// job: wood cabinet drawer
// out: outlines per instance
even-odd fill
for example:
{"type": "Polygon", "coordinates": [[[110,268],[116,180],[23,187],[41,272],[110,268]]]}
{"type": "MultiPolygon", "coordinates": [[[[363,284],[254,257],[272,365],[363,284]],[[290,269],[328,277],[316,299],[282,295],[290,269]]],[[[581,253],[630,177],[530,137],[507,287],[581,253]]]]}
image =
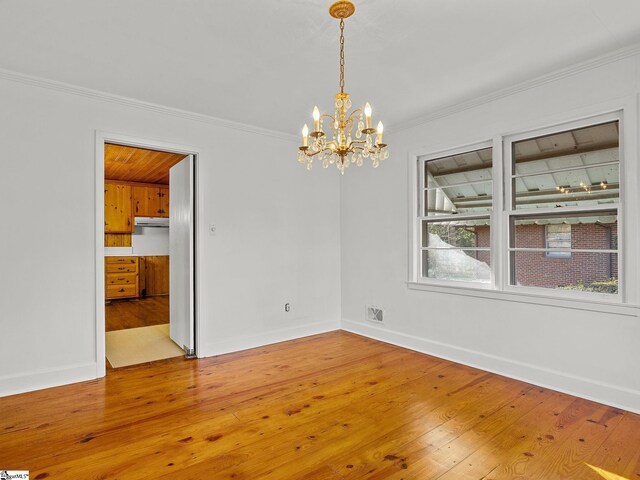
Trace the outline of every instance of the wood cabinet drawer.
{"type": "Polygon", "coordinates": [[[106,279],[106,285],[136,285],[137,279],[137,274],[133,273],[124,273],[122,274],[107,274],[106,279]]]}
{"type": "Polygon", "coordinates": [[[137,261],[135,264],[106,264],[106,274],[129,273],[137,273],[138,269],[137,261]]]}
{"type": "Polygon", "coordinates": [[[133,256],[125,256],[121,257],[115,256],[108,256],[106,257],[105,258],[105,263],[108,264],[136,264],[137,262],[137,257],[133,256]]]}
{"type": "Polygon", "coordinates": [[[115,298],[136,297],[138,296],[137,285],[133,284],[134,285],[107,285],[106,290],[106,298],[109,299],[115,298]]]}

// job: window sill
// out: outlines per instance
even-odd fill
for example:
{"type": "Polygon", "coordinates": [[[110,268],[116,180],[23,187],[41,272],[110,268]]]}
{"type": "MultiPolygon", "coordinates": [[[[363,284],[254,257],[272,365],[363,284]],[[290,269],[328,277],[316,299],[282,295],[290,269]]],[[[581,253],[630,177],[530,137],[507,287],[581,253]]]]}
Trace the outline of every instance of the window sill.
{"type": "Polygon", "coordinates": [[[637,317],[639,305],[623,304],[616,299],[609,301],[597,301],[578,298],[562,298],[555,296],[538,294],[529,292],[525,293],[512,291],[500,291],[490,288],[463,286],[439,285],[408,281],[407,285],[408,289],[425,291],[444,294],[473,297],[527,304],[541,305],[578,310],[622,315],[626,316],[637,317]]]}

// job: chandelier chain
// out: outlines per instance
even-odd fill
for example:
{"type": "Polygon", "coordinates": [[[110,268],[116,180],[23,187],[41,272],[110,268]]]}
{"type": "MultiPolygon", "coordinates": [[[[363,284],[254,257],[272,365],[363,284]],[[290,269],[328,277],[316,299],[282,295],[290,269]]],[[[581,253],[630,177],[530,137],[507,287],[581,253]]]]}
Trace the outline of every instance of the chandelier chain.
{"type": "Polygon", "coordinates": [[[340,92],[344,94],[344,20],[342,17],[340,20],[340,92]]]}

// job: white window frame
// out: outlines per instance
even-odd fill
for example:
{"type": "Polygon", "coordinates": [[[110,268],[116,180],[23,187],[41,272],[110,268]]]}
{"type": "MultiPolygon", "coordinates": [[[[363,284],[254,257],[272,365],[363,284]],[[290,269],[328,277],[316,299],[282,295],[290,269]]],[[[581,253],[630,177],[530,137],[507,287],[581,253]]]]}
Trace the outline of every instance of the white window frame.
{"type": "Polygon", "coordinates": [[[496,237],[494,233],[494,225],[496,217],[496,181],[495,146],[493,140],[489,140],[462,146],[455,148],[418,156],[416,160],[417,178],[417,201],[415,201],[414,230],[416,235],[415,242],[415,259],[418,264],[414,267],[419,283],[437,285],[448,285],[461,287],[485,289],[496,289],[496,279],[494,263],[496,259],[496,254],[494,244],[496,237]],[[455,220],[452,216],[428,217],[424,215],[424,193],[426,185],[424,174],[425,170],[424,166],[427,162],[450,156],[486,149],[492,147],[492,208],[491,212],[474,215],[465,215],[465,217],[489,217],[490,227],[490,245],[489,252],[491,260],[491,277],[489,283],[455,280],[437,279],[422,276],[422,220],[440,221],[455,220]]]}
{"type": "Polygon", "coordinates": [[[540,122],[536,125],[525,124],[508,132],[494,134],[491,141],[482,140],[467,142],[451,149],[442,144],[440,148],[416,150],[408,152],[407,176],[409,188],[407,192],[409,236],[408,241],[407,288],[414,290],[514,302],[554,306],[594,312],[615,313],[636,317],[640,302],[640,247],[636,247],[635,239],[640,238],[640,222],[637,218],[640,202],[640,190],[626,188],[627,184],[640,184],[640,167],[633,162],[624,161],[640,154],[638,129],[640,125],[637,115],[639,110],[637,96],[628,96],[593,107],[578,109],[568,114],[561,112],[540,122]],[[619,122],[620,200],[618,207],[618,269],[619,287],[618,294],[571,291],[556,289],[516,286],[509,285],[509,219],[505,210],[505,200],[510,197],[510,181],[504,186],[505,171],[510,176],[511,162],[505,158],[507,154],[506,140],[512,141],[584,127],[616,120],[619,122]],[[484,148],[493,146],[493,210],[491,218],[491,255],[492,283],[488,284],[421,278],[420,257],[421,226],[418,218],[422,200],[420,189],[420,159],[434,159],[461,152],[484,148]]]}
{"type": "MultiPolygon", "coordinates": [[[[504,206],[502,222],[503,228],[503,246],[501,256],[505,257],[503,264],[504,269],[502,273],[504,280],[503,290],[509,292],[522,292],[551,297],[600,301],[621,303],[624,298],[624,290],[626,286],[624,279],[623,233],[624,229],[623,210],[624,197],[626,190],[624,183],[624,153],[622,137],[624,129],[622,110],[595,116],[584,119],[562,123],[556,125],[507,136],[503,137],[503,164],[504,206]],[[620,203],[586,207],[541,208],[517,210],[512,205],[513,186],[512,177],[512,144],[520,141],[606,123],[617,121],[619,126],[619,138],[618,147],[619,151],[620,193],[620,203]],[[616,210],[617,218],[617,225],[618,247],[616,251],[618,263],[618,292],[614,294],[599,293],[516,285],[511,284],[511,277],[513,269],[511,252],[518,249],[511,248],[510,227],[512,217],[537,217],[547,215],[551,216],[556,215],[561,211],[569,214],[573,213],[577,214],[586,212],[609,211],[616,210]]],[[[599,252],[605,253],[609,250],[599,250],[599,252]]]]}

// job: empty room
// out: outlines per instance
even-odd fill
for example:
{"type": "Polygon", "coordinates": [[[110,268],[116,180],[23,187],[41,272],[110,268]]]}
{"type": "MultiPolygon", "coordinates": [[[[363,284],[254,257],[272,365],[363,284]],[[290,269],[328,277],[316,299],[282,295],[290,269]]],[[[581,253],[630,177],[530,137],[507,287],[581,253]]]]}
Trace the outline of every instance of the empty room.
{"type": "Polygon", "coordinates": [[[3,223],[0,257],[0,479],[471,480],[525,479],[640,480],[640,3],[635,0],[485,0],[252,0],[248,1],[184,0],[5,0],[0,3],[0,200],[3,223]]]}

